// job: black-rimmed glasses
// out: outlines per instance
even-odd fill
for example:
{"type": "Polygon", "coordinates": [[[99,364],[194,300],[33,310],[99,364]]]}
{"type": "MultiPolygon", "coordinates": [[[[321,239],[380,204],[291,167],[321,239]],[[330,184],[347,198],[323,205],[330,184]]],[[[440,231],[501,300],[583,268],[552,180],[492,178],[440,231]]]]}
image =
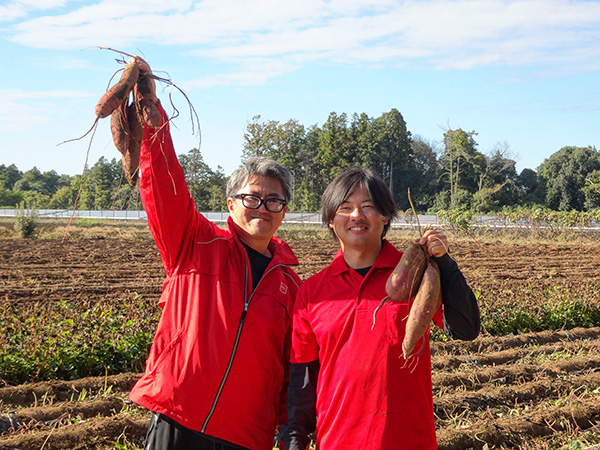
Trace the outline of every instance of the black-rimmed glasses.
{"type": "Polygon", "coordinates": [[[285,200],[277,198],[271,198],[263,199],[258,196],[250,194],[238,194],[233,197],[239,199],[241,199],[243,206],[250,209],[258,209],[264,204],[267,211],[275,213],[281,212],[284,208],[287,202],[285,200]]]}

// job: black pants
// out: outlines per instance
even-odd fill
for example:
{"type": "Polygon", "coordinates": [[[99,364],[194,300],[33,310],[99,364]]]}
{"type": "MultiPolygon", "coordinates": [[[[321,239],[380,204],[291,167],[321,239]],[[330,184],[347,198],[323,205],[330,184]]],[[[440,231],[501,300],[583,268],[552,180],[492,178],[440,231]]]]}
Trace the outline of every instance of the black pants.
{"type": "Polygon", "coordinates": [[[211,437],[185,427],[167,416],[157,413],[153,413],[147,433],[145,446],[144,450],[250,450],[243,447],[221,440],[211,437]]]}

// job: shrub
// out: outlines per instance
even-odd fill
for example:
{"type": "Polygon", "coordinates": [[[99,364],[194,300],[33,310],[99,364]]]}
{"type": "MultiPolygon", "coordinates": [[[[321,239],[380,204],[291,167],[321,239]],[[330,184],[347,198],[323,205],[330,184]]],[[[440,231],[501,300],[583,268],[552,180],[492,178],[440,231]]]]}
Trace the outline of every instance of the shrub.
{"type": "Polygon", "coordinates": [[[17,210],[15,221],[15,230],[19,233],[21,237],[28,238],[32,236],[36,229],[38,225],[38,218],[37,211],[32,208],[26,210],[24,202],[22,201],[17,210]]]}

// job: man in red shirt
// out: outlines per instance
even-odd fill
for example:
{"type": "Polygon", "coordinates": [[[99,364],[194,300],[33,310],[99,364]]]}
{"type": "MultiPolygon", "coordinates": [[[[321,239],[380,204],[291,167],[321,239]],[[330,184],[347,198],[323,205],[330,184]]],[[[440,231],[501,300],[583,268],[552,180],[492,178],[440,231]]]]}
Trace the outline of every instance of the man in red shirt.
{"type": "MultiPolygon", "coordinates": [[[[432,450],[437,448],[433,410],[430,352],[427,334],[415,347],[422,350],[408,367],[402,355],[402,347],[408,303],[387,303],[379,312],[373,329],[373,313],[385,294],[386,281],[399,261],[402,254],[383,238],[398,210],[386,184],[370,170],[357,168],[345,171],[328,186],[322,197],[323,220],[342,247],[330,265],[304,282],[299,291],[295,306],[291,359],[292,363],[288,396],[288,422],[283,428],[284,450],[305,450],[310,443],[309,435],[316,430],[317,449],[326,450],[400,450],[405,449],[432,450]]],[[[434,322],[454,338],[470,340],[478,336],[480,325],[479,312],[475,298],[455,262],[447,253],[448,237],[439,229],[428,229],[418,241],[438,264],[441,274],[443,307],[435,315],[434,322]]]]}
{"type": "Polygon", "coordinates": [[[196,210],[171,140],[168,117],[158,102],[162,123],[156,128],[145,125],[140,158],[140,192],[150,228],[163,261],[166,278],[158,305],[163,309],[144,374],[131,391],[131,400],[153,412],[146,440],[146,450],[271,450],[277,426],[285,421],[293,304],[301,280],[292,269],[299,263],[288,245],[274,236],[284,217],[290,197],[293,177],[281,164],[266,158],[255,158],[246,162],[230,176],[227,187],[227,203],[230,214],[225,230],[217,227],[196,210]]]}

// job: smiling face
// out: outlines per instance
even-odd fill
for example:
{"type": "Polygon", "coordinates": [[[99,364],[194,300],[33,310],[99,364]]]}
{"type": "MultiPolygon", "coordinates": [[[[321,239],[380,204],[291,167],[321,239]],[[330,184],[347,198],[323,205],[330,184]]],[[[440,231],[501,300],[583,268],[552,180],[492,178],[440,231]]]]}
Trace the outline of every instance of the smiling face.
{"type": "MultiPolygon", "coordinates": [[[[246,208],[242,203],[243,200],[229,197],[227,200],[229,211],[236,226],[237,231],[241,240],[249,246],[262,253],[268,252],[266,247],[281,224],[287,210],[287,206],[279,213],[268,212],[264,204],[257,209],[246,208]]],[[[247,183],[238,190],[234,195],[241,194],[250,194],[258,196],[262,199],[273,198],[284,199],[283,190],[281,184],[277,179],[267,176],[255,175],[250,178],[247,183]]]]}
{"type": "Polygon", "coordinates": [[[381,214],[377,209],[374,204],[367,189],[359,185],[342,203],[338,208],[333,219],[329,222],[329,226],[338,238],[341,246],[345,254],[351,251],[363,252],[379,254],[384,227],[389,222],[382,218],[381,214]]]}

